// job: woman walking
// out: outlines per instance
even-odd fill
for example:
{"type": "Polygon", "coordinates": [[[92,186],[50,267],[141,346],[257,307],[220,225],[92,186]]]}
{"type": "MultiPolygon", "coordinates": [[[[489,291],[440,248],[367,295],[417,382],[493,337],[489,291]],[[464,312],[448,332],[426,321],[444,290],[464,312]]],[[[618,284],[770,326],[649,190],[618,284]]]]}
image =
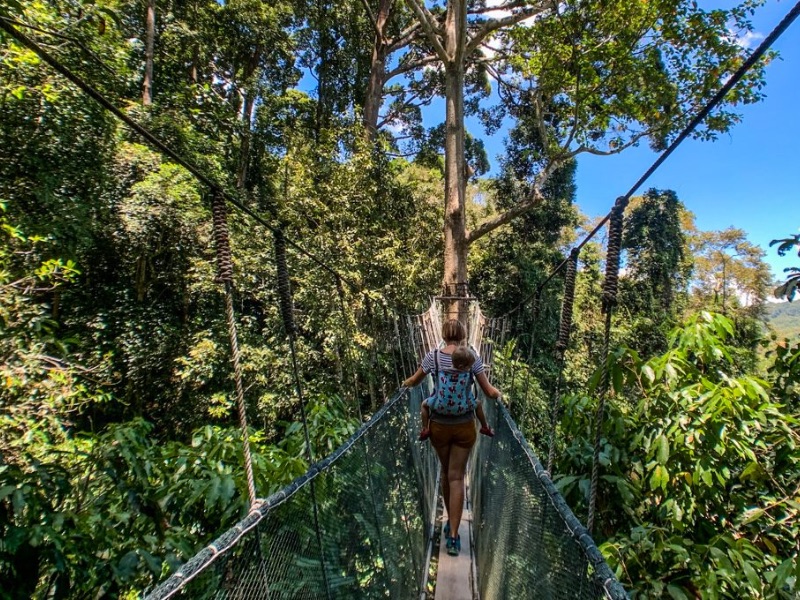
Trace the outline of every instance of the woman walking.
{"type": "MultiPolygon", "coordinates": [[[[449,320],[442,326],[442,335],[445,345],[442,349],[428,352],[416,372],[402,383],[405,387],[417,386],[427,374],[433,374],[436,380],[434,395],[424,403],[423,412],[427,406],[430,420],[429,427],[430,439],[441,465],[442,492],[448,515],[448,521],[444,529],[448,554],[455,556],[461,551],[461,541],[458,532],[462,515],[465,491],[464,481],[468,457],[477,437],[475,421],[477,404],[469,405],[466,410],[450,411],[441,407],[447,404],[457,404],[457,399],[447,400],[446,395],[449,390],[456,390],[458,386],[453,385],[442,391],[441,385],[450,375],[460,373],[453,365],[452,356],[466,341],[466,327],[459,320],[449,320]]],[[[475,355],[470,372],[487,397],[500,398],[500,391],[489,383],[481,358],[475,355]]],[[[493,435],[493,431],[483,422],[481,432],[487,435],[493,435]]]]}

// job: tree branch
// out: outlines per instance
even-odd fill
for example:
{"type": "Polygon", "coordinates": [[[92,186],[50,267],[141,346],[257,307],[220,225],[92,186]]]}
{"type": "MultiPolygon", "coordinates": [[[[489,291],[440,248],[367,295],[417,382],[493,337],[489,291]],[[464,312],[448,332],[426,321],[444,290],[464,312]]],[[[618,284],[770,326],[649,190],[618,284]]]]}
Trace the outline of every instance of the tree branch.
{"type": "Polygon", "coordinates": [[[544,12],[547,8],[542,6],[540,7],[530,7],[503,18],[497,19],[491,19],[485,22],[471,38],[466,47],[466,54],[468,55],[477,48],[486,37],[493,32],[499,29],[511,26],[544,12]]]}
{"type": "Polygon", "coordinates": [[[386,82],[398,75],[411,71],[423,66],[436,62],[440,60],[438,56],[430,55],[420,59],[408,62],[408,63],[399,65],[394,69],[386,73],[384,80],[386,82]]]}
{"type": "Polygon", "coordinates": [[[506,11],[525,6],[526,2],[523,0],[517,0],[498,6],[488,6],[475,9],[468,11],[468,14],[473,15],[483,14],[496,11],[506,11]]]}
{"type": "Polygon", "coordinates": [[[395,51],[410,44],[418,35],[421,25],[419,21],[415,21],[412,25],[407,28],[397,36],[394,40],[390,40],[387,44],[387,52],[390,53],[395,51]]]}
{"type": "Polygon", "coordinates": [[[416,15],[428,39],[443,62],[448,63],[453,60],[448,54],[437,34],[438,24],[433,14],[418,0],[406,0],[416,15]]]}
{"type": "Polygon", "coordinates": [[[423,106],[425,104],[424,100],[417,103],[413,101],[418,98],[418,94],[414,93],[409,99],[402,101],[402,103],[398,110],[390,110],[378,124],[376,128],[380,129],[390,122],[402,116],[404,111],[403,109],[423,106]]]}
{"type": "Polygon", "coordinates": [[[362,3],[369,19],[372,24],[374,29],[377,36],[382,36],[378,26],[377,20],[370,6],[369,5],[368,0],[362,0],[362,3]]]}
{"type": "Polygon", "coordinates": [[[470,245],[482,237],[528,212],[544,200],[544,196],[541,190],[543,185],[557,168],[561,166],[567,157],[561,157],[553,159],[537,177],[527,198],[515,206],[503,213],[480,223],[477,227],[466,234],[466,244],[470,245]]]}
{"type": "Polygon", "coordinates": [[[624,150],[635,145],[638,141],[647,136],[650,132],[648,129],[635,135],[627,142],[612,150],[605,151],[590,147],[591,146],[582,145],[578,148],[570,153],[573,157],[581,153],[586,153],[597,156],[608,156],[620,153],[624,150]]]}

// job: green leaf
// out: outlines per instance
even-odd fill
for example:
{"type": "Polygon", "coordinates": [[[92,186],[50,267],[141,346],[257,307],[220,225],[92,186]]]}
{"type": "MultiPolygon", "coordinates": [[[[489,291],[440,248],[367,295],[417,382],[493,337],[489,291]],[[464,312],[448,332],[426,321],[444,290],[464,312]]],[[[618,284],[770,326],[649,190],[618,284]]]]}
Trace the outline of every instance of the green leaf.
{"type": "Polygon", "coordinates": [[[139,555],[143,558],[149,569],[154,575],[159,576],[161,575],[162,568],[162,564],[161,560],[155,557],[147,551],[143,550],[139,550],[139,555]]]}
{"type": "Polygon", "coordinates": [[[126,580],[132,577],[135,571],[139,561],[139,557],[136,551],[130,551],[124,555],[117,566],[117,573],[122,580],[126,580]]]}
{"type": "Polygon", "coordinates": [[[669,480],[669,474],[666,468],[661,465],[657,465],[654,470],[650,478],[650,489],[655,490],[660,487],[666,491],[667,484],[669,480]]]}
{"type": "Polygon", "coordinates": [[[685,593],[684,588],[677,586],[673,584],[667,584],[667,591],[671,597],[675,600],[690,600],[690,597],[685,593]]]}
{"type": "Polygon", "coordinates": [[[755,592],[761,590],[763,586],[761,580],[756,571],[752,565],[750,561],[744,560],[742,563],[743,570],[748,581],[751,587],[751,591],[755,592]]]}
{"type": "Polygon", "coordinates": [[[658,436],[655,441],[656,451],[656,459],[660,465],[666,465],[669,459],[670,454],[669,447],[669,443],[666,437],[663,434],[658,436]]]}
{"type": "Polygon", "coordinates": [[[642,374],[648,384],[654,383],[655,379],[655,373],[653,369],[650,365],[644,365],[642,369],[642,374]]]}
{"type": "Polygon", "coordinates": [[[12,504],[14,511],[15,515],[21,515],[26,505],[26,501],[25,496],[22,490],[17,488],[13,490],[12,495],[12,504]]]}
{"type": "Polygon", "coordinates": [[[774,571],[774,579],[772,583],[775,589],[781,589],[785,585],[788,578],[792,574],[793,560],[795,559],[789,558],[781,563],[774,571]]]}
{"type": "Polygon", "coordinates": [[[619,364],[614,364],[611,374],[612,376],[612,382],[613,390],[618,394],[623,391],[624,377],[624,372],[619,364]]]}
{"type": "Polygon", "coordinates": [[[709,487],[713,487],[713,476],[711,471],[704,468],[700,466],[700,473],[702,481],[709,487]]]}
{"type": "Polygon", "coordinates": [[[747,511],[745,518],[742,520],[742,524],[745,525],[749,524],[759,519],[763,515],[765,511],[760,508],[754,508],[756,509],[751,509],[747,511]]]}

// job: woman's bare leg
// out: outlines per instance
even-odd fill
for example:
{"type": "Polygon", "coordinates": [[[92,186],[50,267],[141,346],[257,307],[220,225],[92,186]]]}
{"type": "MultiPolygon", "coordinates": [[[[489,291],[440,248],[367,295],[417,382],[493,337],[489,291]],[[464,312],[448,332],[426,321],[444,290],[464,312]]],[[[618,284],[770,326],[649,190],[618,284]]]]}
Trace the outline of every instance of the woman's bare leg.
{"type": "Polygon", "coordinates": [[[450,447],[447,476],[449,491],[449,499],[445,499],[448,512],[451,534],[454,537],[458,535],[458,530],[462,516],[465,493],[465,474],[467,461],[471,450],[455,446],[450,447]]]}
{"type": "Polygon", "coordinates": [[[442,494],[445,506],[449,513],[450,509],[449,505],[450,497],[450,489],[448,471],[449,473],[449,465],[451,448],[448,446],[446,447],[435,447],[441,466],[441,475],[440,477],[442,489],[442,494]]]}

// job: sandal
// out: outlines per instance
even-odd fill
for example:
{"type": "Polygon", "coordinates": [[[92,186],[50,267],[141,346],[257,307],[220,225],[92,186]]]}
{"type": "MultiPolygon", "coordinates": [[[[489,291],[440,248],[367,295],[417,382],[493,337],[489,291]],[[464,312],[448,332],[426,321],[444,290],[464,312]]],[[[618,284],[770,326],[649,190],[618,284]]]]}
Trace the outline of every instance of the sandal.
{"type": "Polygon", "coordinates": [[[431,433],[430,428],[423,428],[420,433],[419,436],[419,441],[424,441],[430,438],[431,433]]]}
{"type": "Polygon", "coordinates": [[[489,437],[494,437],[495,433],[493,429],[487,425],[488,426],[482,426],[479,431],[480,433],[489,437]]]}

